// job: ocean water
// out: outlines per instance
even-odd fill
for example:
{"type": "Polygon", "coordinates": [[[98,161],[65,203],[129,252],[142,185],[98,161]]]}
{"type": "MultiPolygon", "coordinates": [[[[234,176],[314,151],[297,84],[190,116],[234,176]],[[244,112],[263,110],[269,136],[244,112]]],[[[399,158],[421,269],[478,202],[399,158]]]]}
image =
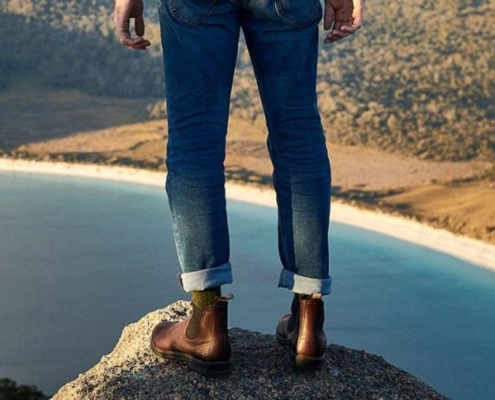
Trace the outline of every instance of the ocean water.
{"type": "MultiPolygon", "coordinates": [[[[187,296],[178,286],[176,276],[179,271],[165,191],[159,188],[78,178],[18,173],[0,173],[0,377],[8,377],[21,383],[34,384],[49,394],[91,367],[114,347],[123,328],[149,312],[187,296]]],[[[325,328],[330,342],[378,354],[391,363],[415,375],[440,392],[456,399],[495,399],[495,334],[495,274],[450,256],[386,236],[333,222],[330,237],[333,291],[325,300],[327,315],[325,328]]],[[[278,318],[289,311],[291,293],[277,287],[280,264],[277,250],[276,209],[228,200],[234,284],[225,286],[224,292],[233,292],[235,297],[230,304],[229,325],[273,334],[278,318]]]]}

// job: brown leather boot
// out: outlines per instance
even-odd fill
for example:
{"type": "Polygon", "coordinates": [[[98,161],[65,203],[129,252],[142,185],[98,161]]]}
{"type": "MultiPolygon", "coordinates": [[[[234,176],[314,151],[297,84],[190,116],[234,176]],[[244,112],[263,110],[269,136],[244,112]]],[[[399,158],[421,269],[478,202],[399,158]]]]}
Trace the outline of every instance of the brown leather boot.
{"type": "Polygon", "coordinates": [[[217,375],[230,372],[231,366],[230,360],[231,352],[227,326],[228,308],[227,297],[221,297],[206,307],[202,314],[197,338],[191,339],[186,338],[186,331],[192,316],[181,322],[162,322],[155,326],[151,335],[150,346],[154,353],[160,357],[185,361],[190,369],[204,375],[217,375]]]}
{"type": "Polygon", "coordinates": [[[279,344],[289,347],[289,359],[294,367],[299,368],[317,370],[321,369],[324,361],[326,346],[326,336],[323,329],[324,319],[324,303],[321,299],[321,295],[313,295],[313,297],[306,300],[301,300],[299,308],[292,314],[288,314],[282,317],[277,327],[276,333],[276,337],[279,344]]]}

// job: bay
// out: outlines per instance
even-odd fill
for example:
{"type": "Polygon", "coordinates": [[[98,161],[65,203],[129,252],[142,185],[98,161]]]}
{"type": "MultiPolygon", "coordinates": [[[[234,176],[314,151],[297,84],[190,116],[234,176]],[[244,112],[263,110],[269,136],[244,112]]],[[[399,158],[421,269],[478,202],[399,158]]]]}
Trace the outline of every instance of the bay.
{"type": "MultiPolygon", "coordinates": [[[[79,178],[21,173],[0,173],[0,374],[22,383],[34,384],[51,395],[61,386],[92,366],[115,345],[123,328],[151,311],[188,296],[179,289],[176,276],[179,271],[166,195],[163,188],[79,178]]],[[[442,393],[457,399],[495,399],[495,383],[493,379],[495,344],[495,274],[450,256],[383,235],[332,222],[330,239],[333,292],[324,299],[327,315],[325,328],[330,342],[378,354],[393,364],[415,375],[442,393]]],[[[273,334],[278,318],[289,311],[291,292],[276,287],[281,266],[277,255],[276,209],[228,200],[231,255],[235,283],[224,287],[224,292],[234,292],[235,298],[230,303],[229,325],[273,334]]]]}

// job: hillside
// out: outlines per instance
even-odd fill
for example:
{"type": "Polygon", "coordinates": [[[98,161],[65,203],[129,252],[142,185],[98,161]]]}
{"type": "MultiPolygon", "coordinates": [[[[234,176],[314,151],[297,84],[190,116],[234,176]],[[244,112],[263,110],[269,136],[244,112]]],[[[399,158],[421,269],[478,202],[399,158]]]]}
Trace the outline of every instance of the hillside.
{"type": "MultiPolygon", "coordinates": [[[[366,5],[365,27],[354,36],[334,45],[321,45],[318,92],[320,107],[328,138],[332,142],[350,145],[362,145],[415,156],[424,159],[459,161],[464,160],[483,160],[493,162],[495,158],[495,60],[492,48],[495,32],[484,27],[495,18],[495,0],[448,1],[418,0],[388,2],[376,0],[366,5]]],[[[4,0],[0,5],[0,33],[3,37],[16,36],[15,44],[0,47],[0,90],[7,90],[19,72],[32,75],[50,87],[79,89],[89,94],[126,97],[154,97],[159,103],[164,91],[161,53],[155,1],[145,2],[147,35],[153,46],[146,52],[134,52],[118,44],[113,33],[111,2],[104,0],[57,1],[51,0],[4,0]]],[[[232,100],[232,114],[264,130],[264,119],[245,44],[241,41],[232,100]]],[[[154,100],[150,100],[151,117],[161,116],[160,105],[153,106],[154,100]]]]}

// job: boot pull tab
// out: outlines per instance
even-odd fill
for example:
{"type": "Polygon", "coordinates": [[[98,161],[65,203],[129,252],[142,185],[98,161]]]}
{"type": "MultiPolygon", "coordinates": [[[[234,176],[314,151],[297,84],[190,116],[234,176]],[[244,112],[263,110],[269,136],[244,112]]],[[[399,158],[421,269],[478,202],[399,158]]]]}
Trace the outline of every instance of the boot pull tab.
{"type": "Polygon", "coordinates": [[[227,293],[229,294],[225,294],[218,299],[228,301],[233,299],[234,297],[235,296],[231,293],[227,293]]]}

